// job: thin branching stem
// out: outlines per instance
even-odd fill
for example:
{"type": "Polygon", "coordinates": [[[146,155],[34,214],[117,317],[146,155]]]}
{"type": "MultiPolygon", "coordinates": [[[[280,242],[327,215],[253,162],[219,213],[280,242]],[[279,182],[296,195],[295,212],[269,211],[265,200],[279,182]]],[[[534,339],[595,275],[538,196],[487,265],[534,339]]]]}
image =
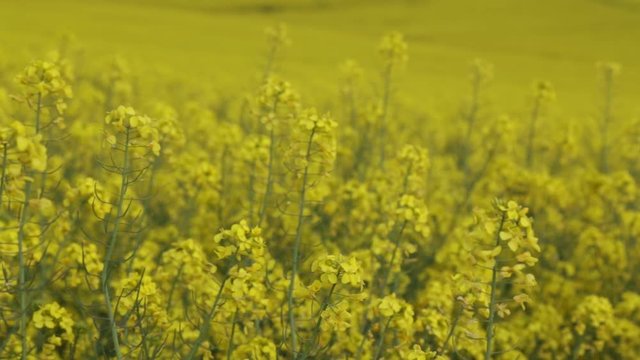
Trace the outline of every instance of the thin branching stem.
{"type": "Polygon", "coordinates": [[[215,315],[217,309],[221,300],[223,291],[228,280],[230,276],[226,275],[223,279],[220,285],[213,304],[202,323],[199,330],[199,335],[191,348],[190,353],[184,358],[187,360],[192,360],[196,355],[198,350],[209,334],[211,323],[215,315]]]}
{"type": "Polygon", "coordinates": [[[130,128],[126,128],[123,158],[123,165],[121,171],[121,185],[117,203],[116,216],[114,220],[113,230],[107,248],[101,278],[101,286],[105,302],[113,344],[115,349],[117,358],[122,360],[122,355],[119,344],[117,326],[114,313],[112,306],[110,294],[110,278],[113,253],[116,247],[120,223],[122,219],[124,207],[125,199],[129,183],[128,179],[129,159],[130,128]]]}
{"type": "Polygon", "coordinates": [[[314,135],[316,130],[314,126],[309,136],[305,157],[305,163],[298,207],[297,222],[295,238],[293,249],[291,278],[290,280],[287,299],[288,299],[288,314],[291,336],[291,354],[294,359],[296,356],[297,339],[296,328],[296,322],[294,308],[294,299],[295,283],[298,272],[300,247],[302,236],[302,230],[304,223],[304,218],[305,200],[307,188],[307,184],[309,175],[309,166],[314,135]]]}
{"type": "Polygon", "coordinates": [[[530,118],[528,136],[527,140],[526,155],[526,166],[530,168],[533,164],[534,156],[534,145],[537,133],[537,124],[540,113],[541,104],[542,100],[541,96],[536,96],[532,110],[530,118]]]}
{"type": "Polygon", "coordinates": [[[471,140],[477,119],[480,106],[479,100],[480,98],[480,91],[481,79],[479,74],[475,73],[472,82],[472,90],[471,105],[465,119],[467,125],[465,134],[462,145],[462,152],[460,160],[461,162],[461,167],[466,175],[469,171],[468,165],[471,145],[471,140]]]}
{"type": "Polygon", "coordinates": [[[18,233],[18,257],[19,273],[18,286],[20,310],[20,325],[21,349],[21,359],[25,360],[27,356],[27,335],[26,331],[27,321],[27,307],[26,284],[26,268],[24,256],[24,252],[25,228],[29,214],[29,208],[28,204],[32,191],[32,180],[26,180],[24,193],[25,199],[20,216],[20,219],[18,233]]]}
{"type": "Polygon", "coordinates": [[[227,360],[231,360],[233,352],[234,342],[234,337],[237,324],[237,322],[238,308],[235,309],[232,319],[232,325],[231,332],[229,338],[229,342],[227,347],[226,358],[227,360]]]}
{"type": "Polygon", "coordinates": [[[269,157],[268,162],[267,177],[267,181],[265,187],[265,192],[259,214],[257,226],[260,227],[264,219],[270,198],[271,193],[273,188],[273,166],[275,154],[275,133],[274,126],[272,123],[270,133],[269,157]]]}
{"type": "MultiPolygon", "coordinates": [[[[316,345],[320,331],[323,319],[322,314],[328,307],[330,305],[330,301],[332,297],[337,286],[337,281],[331,287],[329,292],[325,298],[318,313],[318,318],[312,334],[308,349],[304,351],[300,358],[303,360],[310,356],[316,345]]],[[[338,272],[338,279],[340,275],[338,272]]]]}
{"type": "Polygon", "coordinates": [[[5,187],[6,181],[6,174],[8,162],[8,144],[4,142],[3,147],[3,156],[2,169],[2,173],[0,181],[0,207],[2,206],[5,187]]]}
{"type": "Polygon", "coordinates": [[[453,322],[445,340],[442,346],[438,349],[437,354],[440,355],[447,351],[448,345],[452,338],[454,334],[460,319],[462,315],[463,309],[462,305],[461,305],[457,307],[457,309],[454,315],[453,322]]]}
{"type": "MultiPolygon", "coordinates": [[[[486,327],[486,343],[485,360],[490,360],[493,354],[493,347],[494,327],[496,308],[497,277],[498,271],[498,264],[496,260],[492,268],[492,272],[491,289],[489,309],[489,316],[486,327]]],[[[495,236],[495,246],[499,246],[500,238],[500,232],[502,231],[506,217],[506,213],[504,211],[501,216],[500,224],[495,236]]]]}
{"type": "MultiPolygon", "coordinates": [[[[18,229],[18,264],[19,268],[18,281],[18,286],[20,314],[20,324],[19,329],[21,341],[21,359],[26,360],[28,351],[27,347],[27,310],[26,267],[24,255],[25,227],[27,223],[29,215],[29,203],[32,195],[33,177],[33,172],[28,170],[26,174],[28,178],[25,183],[24,196],[24,200],[21,211],[18,229]]],[[[40,130],[40,120],[42,96],[40,92],[37,98],[37,102],[35,112],[35,133],[38,134],[40,130]]],[[[6,160],[6,151],[5,158],[6,160]]]]}
{"type": "Polygon", "coordinates": [[[390,316],[386,322],[385,322],[378,338],[373,359],[378,360],[379,359],[383,349],[384,345],[384,341],[386,332],[394,316],[390,316]]]}
{"type": "Polygon", "coordinates": [[[390,275],[391,275],[396,258],[400,249],[401,242],[402,238],[402,235],[407,224],[407,221],[405,220],[398,230],[393,234],[394,246],[388,266],[384,274],[381,288],[380,289],[382,295],[386,292],[386,288],[389,282],[390,275]]]}
{"type": "Polygon", "coordinates": [[[268,53],[267,59],[263,72],[263,82],[266,82],[270,75],[271,75],[276,56],[279,47],[277,44],[273,44],[269,50],[269,55],[268,53]]]}
{"type": "Polygon", "coordinates": [[[609,170],[608,158],[609,154],[609,139],[610,125],[612,118],[613,81],[613,71],[607,68],[604,75],[605,76],[604,83],[605,88],[604,93],[605,97],[604,106],[602,112],[602,116],[600,129],[601,135],[601,147],[599,157],[599,170],[605,173],[609,170]]]}
{"type": "Polygon", "coordinates": [[[385,138],[387,130],[388,109],[390,101],[391,93],[391,85],[393,65],[390,62],[386,67],[383,76],[383,87],[382,108],[382,112],[379,119],[378,130],[378,140],[380,148],[379,168],[384,170],[385,158],[386,157],[385,150],[385,144],[386,146],[385,138]]]}

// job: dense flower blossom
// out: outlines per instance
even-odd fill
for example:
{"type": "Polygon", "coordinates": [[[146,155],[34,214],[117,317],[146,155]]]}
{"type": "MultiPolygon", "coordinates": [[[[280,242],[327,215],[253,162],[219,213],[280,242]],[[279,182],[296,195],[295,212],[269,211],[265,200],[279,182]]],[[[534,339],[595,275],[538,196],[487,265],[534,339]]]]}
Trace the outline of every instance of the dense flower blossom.
{"type": "MultiPolygon", "coordinates": [[[[563,92],[548,81],[535,81],[526,111],[503,114],[486,105],[495,67],[483,59],[471,61],[471,98],[450,113],[415,112],[396,75],[409,58],[405,36],[394,31],[383,37],[378,49],[382,68],[377,73],[351,59],[340,66],[339,102],[297,91],[279,72],[282,51],[290,42],[285,25],[267,29],[267,55],[261,78],[244,94],[211,90],[207,81],[191,82],[180,76],[169,78],[119,57],[86,63],[80,54],[58,48],[46,61],[34,61],[17,75],[17,84],[0,76],[0,358],[42,359],[95,358],[146,359],[410,359],[634,359],[640,351],[640,139],[640,122],[619,115],[612,101],[621,66],[611,62],[598,64],[605,101],[592,129],[585,122],[555,121],[551,102],[563,92]]],[[[24,67],[9,58],[6,72],[24,67]]]]}

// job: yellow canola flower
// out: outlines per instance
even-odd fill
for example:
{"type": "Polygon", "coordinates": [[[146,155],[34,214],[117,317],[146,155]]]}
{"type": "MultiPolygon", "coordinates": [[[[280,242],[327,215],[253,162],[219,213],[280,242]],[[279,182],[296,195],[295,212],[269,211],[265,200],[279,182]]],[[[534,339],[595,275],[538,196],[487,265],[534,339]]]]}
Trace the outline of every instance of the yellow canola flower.
{"type": "MultiPolygon", "coordinates": [[[[36,311],[34,313],[32,318],[34,326],[38,329],[51,329],[49,330],[59,329],[62,333],[61,337],[66,341],[73,341],[74,335],[73,327],[75,323],[66,309],[62,307],[56,302],[52,302],[42,306],[36,311]]],[[[60,345],[60,340],[56,342],[60,345]]]]}
{"type": "Polygon", "coordinates": [[[383,58],[388,66],[393,66],[404,65],[408,59],[408,46],[403,35],[399,32],[391,32],[383,37],[379,45],[378,49],[383,58]]]}
{"type": "Polygon", "coordinates": [[[325,310],[320,315],[324,321],[321,325],[324,331],[328,331],[326,330],[341,332],[345,331],[351,327],[352,320],[352,316],[348,308],[349,306],[347,302],[341,302],[336,305],[330,306],[325,310]]]}
{"type": "Polygon", "coordinates": [[[106,114],[105,121],[107,126],[105,134],[105,141],[113,146],[127,146],[133,151],[143,152],[143,156],[147,149],[153,156],[159,156],[161,148],[159,141],[159,135],[158,131],[154,126],[152,119],[148,116],[137,113],[132,107],[120,105],[115,109],[106,114]]]}
{"type": "Polygon", "coordinates": [[[391,317],[401,312],[402,307],[402,303],[398,300],[395,293],[386,296],[381,299],[378,306],[378,309],[383,316],[387,317],[391,317]]]}

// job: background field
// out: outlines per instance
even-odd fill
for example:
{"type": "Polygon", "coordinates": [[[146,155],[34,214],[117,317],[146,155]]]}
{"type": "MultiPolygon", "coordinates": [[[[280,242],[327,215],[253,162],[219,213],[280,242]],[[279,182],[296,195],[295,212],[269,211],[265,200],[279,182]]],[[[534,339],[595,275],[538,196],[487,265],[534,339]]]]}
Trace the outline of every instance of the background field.
{"type": "Polygon", "coordinates": [[[449,109],[460,101],[460,94],[468,93],[467,64],[472,58],[481,57],[495,64],[496,79],[489,93],[491,101],[504,110],[517,112],[527,108],[529,85],[535,79],[546,79],[555,84],[559,98],[553,109],[555,114],[588,115],[596,112],[597,86],[595,64],[598,60],[617,61],[623,65],[623,74],[617,86],[616,112],[621,115],[638,115],[640,106],[634,96],[640,88],[640,2],[636,0],[523,0],[325,1],[227,1],[99,1],[0,1],[0,51],[12,56],[37,57],[44,44],[53,44],[59,34],[73,33],[92,55],[120,53],[139,67],[169,69],[205,81],[220,88],[251,86],[251,79],[262,64],[265,49],[261,33],[266,26],[282,21],[289,25],[293,44],[287,51],[281,71],[307,98],[320,101],[329,94],[336,93],[338,64],[347,58],[356,59],[372,72],[378,64],[374,46],[381,35],[391,29],[404,32],[410,45],[410,61],[400,86],[403,97],[418,110],[434,110],[449,109]]]}

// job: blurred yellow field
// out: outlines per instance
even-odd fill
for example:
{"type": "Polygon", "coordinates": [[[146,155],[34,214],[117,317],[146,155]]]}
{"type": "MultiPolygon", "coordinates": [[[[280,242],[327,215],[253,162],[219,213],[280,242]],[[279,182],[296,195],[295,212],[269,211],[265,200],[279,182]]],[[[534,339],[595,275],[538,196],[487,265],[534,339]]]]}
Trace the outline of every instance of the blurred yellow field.
{"type": "Polygon", "coordinates": [[[639,37],[640,6],[632,0],[541,0],[533,1],[489,0],[480,2],[467,0],[347,1],[328,1],[327,8],[317,6],[321,1],[133,1],[38,1],[20,2],[4,0],[0,20],[0,49],[29,59],[42,46],[54,44],[55,36],[72,33],[93,56],[124,55],[139,68],[169,68],[191,78],[204,76],[218,86],[243,87],[261,64],[265,49],[259,35],[264,27],[280,22],[287,23],[292,33],[293,46],[287,51],[281,70],[306,96],[316,96],[321,100],[335,93],[336,69],[347,58],[357,59],[373,76],[379,63],[373,55],[375,41],[384,33],[393,30],[402,31],[411,43],[411,61],[402,82],[402,91],[412,105],[425,110],[448,108],[459,103],[460,93],[468,91],[466,72],[468,61],[477,57],[487,59],[496,65],[496,79],[490,91],[491,100],[510,111],[521,109],[526,103],[529,85],[534,79],[546,79],[553,82],[561,95],[557,105],[558,111],[584,116],[596,110],[591,104],[597,99],[595,69],[595,61],[617,61],[625,66],[625,76],[619,82],[618,97],[620,110],[639,112],[635,97],[640,81],[640,72],[632,65],[640,63],[639,37]],[[281,4],[275,11],[267,11],[254,4],[281,4]]]}
{"type": "Polygon", "coordinates": [[[637,359],[640,351],[640,0],[244,0],[26,1],[0,0],[0,359],[411,359],[637,359]]]}

